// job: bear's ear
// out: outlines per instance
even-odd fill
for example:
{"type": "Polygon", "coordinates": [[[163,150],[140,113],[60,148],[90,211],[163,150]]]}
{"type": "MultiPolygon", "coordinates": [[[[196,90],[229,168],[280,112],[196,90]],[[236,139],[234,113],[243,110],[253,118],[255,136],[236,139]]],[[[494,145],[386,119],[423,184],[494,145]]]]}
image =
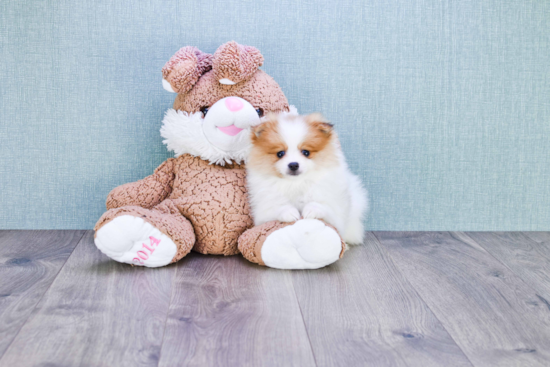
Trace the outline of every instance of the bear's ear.
{"type": "Polygon", "coordinates": [[[165,65],[162,70],[163,80],[163,87],[168,91],[180,94],[186,93],[193,87],[200,77],[203,74],[212,68],[212,55],[204,53],[195,47],[188,46],[180,49],[165,65]]]}
{"type": "Polygon", "coordinates": [[[219,47],[213,57],[213,71],[216,78],[221,84],[232,85],[240,82],[249,79],[263,63],[264,59],[259,50],[251,46],[240,45],[233,40],[219,47]]]}

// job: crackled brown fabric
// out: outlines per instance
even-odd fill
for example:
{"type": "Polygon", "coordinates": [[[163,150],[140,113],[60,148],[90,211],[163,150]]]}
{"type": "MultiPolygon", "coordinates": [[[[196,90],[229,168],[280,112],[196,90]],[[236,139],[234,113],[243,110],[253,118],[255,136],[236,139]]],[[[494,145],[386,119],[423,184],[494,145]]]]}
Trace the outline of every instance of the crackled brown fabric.
{"type": "Polygon", "coordinates": [[[106,201],[106,205],[107,209],[118,208],[124,206],[136,205],[145,208],[151,208],[157,205],[167,197],[172,191],[172,186],[174,178],[174,159],[169,159],[160,165],[153,174],[143,179],[136,182],[124,184],[113,189],[109,194],[106,201]]]}
{"type": "Polygon", "coordinates": [[[178,256],[183,257],[188,251],[188,243],[192,240],[188,230],[194,231],[195,239],[193,249],[204,254],[214,254],[233,255],[238,253],[237,240],[242,233],[253,225],[250,213],[245,183],[246,172],[243,165],[234,164],[222,166],[210,164],[202,159],[187,154],[179,157],[169,159],[158,168],[154,174],[142,180],[121,186],[113,190],[108,196],[107,205],[110,210],[104,214],[96,226],[96,231],[109,221],[118,216],[128,214],[142,217],[174,240],[183,249],[178,249],[178,256]]]}
{"type": "Polygon", "coordinates": [[[192,113],[200,111],[202,107],[207,107],[211,106],[220,99],[230,96],[238,96],[246,100],[256,108],[261,108],[266,112],[279,112],[288,111],[289,107],[287,99],[279,86],[274,79],[261,70],[257,70],[249,79],[233,85],[224,85],[219,83],[215,75],[213,70],[205,73],[188,93],[184,94],[178,94],[173,106],[174,109],[185,111],[192,113]]]}

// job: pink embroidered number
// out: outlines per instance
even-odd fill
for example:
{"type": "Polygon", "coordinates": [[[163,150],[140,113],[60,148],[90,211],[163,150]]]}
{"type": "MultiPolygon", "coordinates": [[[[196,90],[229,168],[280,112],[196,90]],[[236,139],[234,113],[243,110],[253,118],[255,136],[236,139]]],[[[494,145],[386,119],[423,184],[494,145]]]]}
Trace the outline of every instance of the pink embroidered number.
{"type": "MultiPolygon", "coordinates": [[[[141,258],[143,260],[147,260],[149,257],[149,255],[143,251],[138,251],[137,253],[140,259],[141,258]]],[[[144,243],[143,245],[145,246],[144,243]]]]}
{"type": "Polygon", "coordinates": [[[142,250],[138,251],[137,253],[137,257],[133,257],[133,263],[136,263],[140,265],[144,265],[143,261],[141,260],[147,260],[153,253],[158,246],[160,242],[160,240],[152,236],[149,237],[150,241],[149,246],[144,243],[142,245],[142,250]],[[146,251],[144,250],[148,250],[148,252],[146,251]]]}

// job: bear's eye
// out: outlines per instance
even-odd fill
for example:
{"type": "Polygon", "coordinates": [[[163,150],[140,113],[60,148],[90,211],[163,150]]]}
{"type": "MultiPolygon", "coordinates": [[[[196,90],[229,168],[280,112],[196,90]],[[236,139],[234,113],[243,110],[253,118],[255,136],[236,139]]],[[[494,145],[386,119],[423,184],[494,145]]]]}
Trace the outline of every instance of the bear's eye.
{"type": "Polygon", "coordinates": [[[279,158],[281,158],[285,155],[285,151],[280,151],[277,153],[277,157],[279,158]]]}
{"type": "Polygon", "coordinates": [[[264,112],[262,108],[257,108],[256,111],[259,117],[262,117],[264,114],[264,112]]]}
{"type": "Polygon", "coordinates": [[[209,107],[203,107],[199,110],[202,112],[203,116],[204,117],[205,117],[209,109],[209,107]]]}
{"type": "Polygon", "coordinates": [[[307,150],[302,150],[301,153],[306,157],[308,157],[310,154],[311,153],[307,150]]]}

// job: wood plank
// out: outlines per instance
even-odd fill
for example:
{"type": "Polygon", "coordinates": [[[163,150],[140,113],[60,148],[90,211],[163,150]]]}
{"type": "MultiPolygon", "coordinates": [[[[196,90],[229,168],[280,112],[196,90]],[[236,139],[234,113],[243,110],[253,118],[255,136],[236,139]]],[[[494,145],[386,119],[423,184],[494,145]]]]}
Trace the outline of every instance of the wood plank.
{"type": "Polygon", "coordinates": [[[540,302],[550,301],[550,234],[541,232],[534,233],[510,232],[474,232],[466,234],[470,237],[532,287],[540,296],[540,302]]]}
{"type": "Polygon", "coordinates": [[[240,256],[227,257],[207,256],[194,253],[179,261],[177,274],[161,354],[159,366],[311,366],[315,364],[306,332],[292,285],[289,271],[284,271],[258,266],[248,262],[240,256]]]}
{"type": "Polygon", "coordinates": [[[176,267],[172,266],[155,269],[142,268],[114,262],[99,252],[93,243],[93,232],[89,231],[78,245],[47,292],[0,361],[0,366],[27,366],[46,365],[79,366],[157,366],[170,297],[171,286],[176,267]]]}
{"type": "Polygon", "coordinates": [[[293,281],[311,342],[317,363],[321,366],[471,366],[470,362],[416,292],[397,269],[391,259],[372,234],[367,232],[364,245],[350,248],[341,260],[330,266],[316,271],[298,271],[293,273],[293,281]]]}
{"type": "Polygon", "coordinates": [[[396,264],[475,366],[550,366],[550,311],[533,290],[518,277],[470,238],[462,233],[433,233],[411,232],[405,233],[375,232],[376,236],[389,251],[396,264]]]}
{"type": "Polygon", "coordinates": [[[55,278],[61,268],[86,231],[9,231],[0,231],[0,357],[2,356],[55,278]]]}

